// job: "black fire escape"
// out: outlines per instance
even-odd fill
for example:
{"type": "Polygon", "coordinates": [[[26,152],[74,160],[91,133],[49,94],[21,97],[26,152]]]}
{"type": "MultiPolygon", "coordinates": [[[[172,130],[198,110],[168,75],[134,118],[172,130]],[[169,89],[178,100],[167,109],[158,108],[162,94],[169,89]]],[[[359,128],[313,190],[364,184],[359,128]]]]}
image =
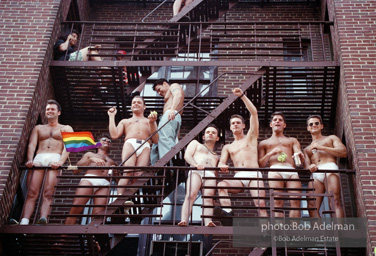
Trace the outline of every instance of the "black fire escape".
{"type": "MultiPolygon", "coordinates": [[[[216,76],[208,82],[198,77],[180,81],[210,88],[218,84],[235,84],[242,88],[258,109],[260,123],[267,125],[269,115],[275,111],[284,111],[288,122],[303,123],[309,114],[321,114],[325,123],[333,125],[339,81],[339,67],[327,54],[328,42],[323,28],[333,25],[329,22],[215,22],[234,2],[214,0],[195,0],[190,8],[185,9],[168,22],[158,23],[72,22],[62,24],[70,28],[80,23],[82,38],[91,45],[101,44],[100,55],[104,61],[74,62],[52,61],[51,70],[55,93],[64,110],[62,117],[67,123],[78,122],[92,122],[96,120],[107,120],[107,110],[116,105],[119,118],[126,118],[130,116],[129,95],[140,84],[147,83],[158,69],[165,66],[198,67],[210,66],[216,68],[216,76]],[[126,50],[125,60],[116,60],[118,50],[126,50]],[[123,67],[127,67],[127,84],[123,78],[123,67]],[[188,15],[190,22],[182,22],[188,15]],[[231,67],[232,71],[228,71],[225,67],[231,67]]],[[[128,191],[120,197],[109,196],[111,203],[106,207],[106,211],[86,225],[65,226],[61,223],[71,206],[60,202],[65,198],[73,198],[75,187],[66,181],[80,177],[60,174],[57,191],[68,189],[71,193],[55,193],[52,213],[49,217],[51,224],[44,226],[6,226],[2,233],[7,235],[15,255],[116,255],[116,247],[123,243],[128,234],[143,234],[138,242],[139,246],[154,240],[153,247],[174,246],[177,251],[180,247],[189,246],[190,255],[195,255],[196,241],[161,243],[156,234],[164,237],[182,234],[219,234],[232,235],[232,228],[221,226],[213,228],[197,225],[182,228],[177,226],[175,220],[163,221],[161,217],[166,197],[175,193],[180,183],[185,181],[185,166],[179,154],[209,123],[216,122],[225,135],[228,117],[235,113],[247,116],[246,108],[229,92],[217,92],[217,96],[204,96],[204,91],[193,97],[187,97],[183,117],[185,129],[189,130],[174,148],[167,154],[144,176],[136,181],[128,191]],[[122,204],[131,199],[134,204],[128,216],[122,209],[122,204]],[[175,166],[169,168],[165,166],[173,158],[175,166]],[[97,251],[97,244],[101,245],[101,252],[97,251]],[[128,219],[125,225],[124,216],[128,219]]],[[[149,97],[144,98],[148,107],[161,113],[163,106],[162,97],[149,97]]],[[[204,248],[207,253],[217,245],[204,239],[204,248]]],[[[266,249],[255,248],[250,255],[262,255],[266,249]]],[[[338,248],[325,249],[333,255],[342,254],[338,248]]],[[[279,251],[275,248],[266,255],[280,255],[279,251]]],[[[91,214],[83,214],[77,217],[84,218],[91,214]]],[[[264,5],[274,1],[261,1],[264,5]]],[[[330,202],[333,195],[326,194],[330,202]]],[[[267,198],[275,195],[270,191],[267,198]]],[[[352,171],[342,170],[351,175],[352,171]]],[[[301,253],[311,253],[302,249],[301,253]]],[[[116,191],[116,183],[112,185],[116,191]]],[[[144,251],[142,255],[150,255],[144,251]]]]}

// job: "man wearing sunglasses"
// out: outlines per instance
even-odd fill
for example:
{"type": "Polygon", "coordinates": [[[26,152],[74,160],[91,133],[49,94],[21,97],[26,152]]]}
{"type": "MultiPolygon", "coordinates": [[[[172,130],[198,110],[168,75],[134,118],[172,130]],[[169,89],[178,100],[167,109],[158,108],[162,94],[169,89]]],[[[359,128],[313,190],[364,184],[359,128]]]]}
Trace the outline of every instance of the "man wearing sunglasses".
{"type": "MultiPolygon", "coordinates": [[[[305,159],[304,166],[312,172],[312,176],[314,180],[313,183],[309,183],[309,187],[315,189],[315,193],[333,192],[334,196],[336,217],[345,217],[341,203],[340,186],[339,173],[317,173],[316,170],[339,170],[336,161],[337,157],[343,158],[347,157],[347,150],[345,146],[338,137],[334,135],[326,136],[322,135],[323,125],[321,116],[317,115],[308,116],[307,123],[307,130],[311,133],[312,139],[312,143],[304,149],[305,159]]],[[[317,209],[309,211],[311,217],[319,217],[319,211],[323,198],[321,195],[320,197],[316,197],[316,200],[308,200],[308,207],[313,208],[317,209]]]]}
{"type": "MultiPolygon", "coordinates": [[[[75,195],[79,197],[74,197],[73,205],[69,213],[73,215],[81,214],[84,207],[80,206],[86,204],[90,198],[94,195],[93,202],[94,205],[92,212],[93,215],[98,214],[105,209],[103,205],[108,204],[107,199],[110,188],[109,189],[110,182],[107,176],[111,175],[108,169],[88,169],[85,174],[85,177],[80,180],[79,186],[76,190],[75,195]],[[96,204],[99,207],[95,207],[96,204]]],[[[99,141],[102,145],[98,147],[96,153],[90,152],[85,153],[81,159],[77,162],[77,166],[116,166],[115,162],[108,156],[110,151],[111,143],[110,135],[102,135],[99,141]]],[[[76,224],[77,217],[67,217],[65,221],[65,225],[72,225],[76,224]]],[[[82,171],[82,169],[74,170],[74,175],[82,171]]]]}
{"type": "MultiPolygon", "coordinates": [[[[304,160],[304,154],[302,153],[299,141],[295,138],[291,137],[286,137],[284,134],[284,130],[286,126],[285,118],[282,112],[273,112],[271,119],[270,126],[272,129],[272,136],[269,138],[260,142],[258,148],[259,163],[260,167],[265,167],[269,162],[269,167],[272,169],[282,169],[277,171],[268,171],[268,179],[280,179],[278,180],[269,180],[269,186],[277,192],[286,192],[279,189],[288,188],[288,193],[299,193],[300,191],[293,189],[301,189],[301,183],[299,180],[298,172],[294,171],[290,171],[297,167],[294,162],[294,158],[299,158],[302,163],[304,160]]],[[[291,208],[300,208],[300,200],[293,200],[293,198],[299,198],[299,196],[289,195],[291,208]]],[[[301,216],[300,210],[289,210],[289,217],[296,218],[301,216]]],[[[276,208],[283,208],[284,200],[279,200],[277,195],[274,203],[276,208]]],[[[284,213],[280,212],[276,212],[275,217],[284,217],[284,213]]]]}

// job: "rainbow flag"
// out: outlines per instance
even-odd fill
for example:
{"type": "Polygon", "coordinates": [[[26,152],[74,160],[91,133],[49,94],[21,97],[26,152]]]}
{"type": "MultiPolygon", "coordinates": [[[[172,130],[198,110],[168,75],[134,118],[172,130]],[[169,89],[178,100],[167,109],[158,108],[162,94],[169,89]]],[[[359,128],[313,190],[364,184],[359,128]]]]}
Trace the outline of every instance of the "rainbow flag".
{"type": "Polygon", "coordinates": [[[91,132],[83,131],[85,132],[61,132],[66,149],[67,152],[79,152],[95,148],[101,146],[101,143],[98,142],[96,143],[91,132]]]}

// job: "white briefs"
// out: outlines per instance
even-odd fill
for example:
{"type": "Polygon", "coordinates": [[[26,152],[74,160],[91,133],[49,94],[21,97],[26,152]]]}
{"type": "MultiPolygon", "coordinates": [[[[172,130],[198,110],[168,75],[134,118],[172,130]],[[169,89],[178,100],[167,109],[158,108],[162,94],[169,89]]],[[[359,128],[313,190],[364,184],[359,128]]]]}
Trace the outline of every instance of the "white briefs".
{"type": "Polygon", "coordinates": [[[190,172],[189,170],[188,177],[190,177],[194,173],[198,174],[200,176],[201,180],[205,177],[216,177],[215,173],[214,171],[204,170],[206,171],[202,170],[191,170],[190,172]]]}
{"type": "MultiPolygon", "coordinates": [[[[257,178],[262,178],[262,173],[259,171],[238,171],[234,176],[236,179],[237,177],[244,178],[254,178],[259,177],[257,178]]],[[[251,180],[249,179],[245,180],[240,180],[246,188],[249,184],[251,180]]]]}
{"type": "MultiPolygon", "coordinates": [[[[107,179],[101,178],[96,178],[92,179],[88,178],[82,178],[81,181],[87,180],[88,181],[94,186],[106,186],[110,185],[110,183],[107,179]]],[[[98,175],[90,174],[85,174],[85,177],[95,177],[98,175]]],[[[94,187],[94,193],[101,187],[94,187]]]]}
{"type": "MultiPolygon", "coordinates": [[[[317,166],[318,168],[318,170],[337,170],[339,169],[337,165],[335,163],[331,162],[329,163],[327,163],[317,166]]],[[[333,174],[338,176],[339,178],[339,174],[337,173],[319,173],[314,172],[312,176],[313,176],[313,178],[321,182],[324,182],[325,174],[326,174],[327,178],[328,178],[329,175],[333,174]]]]}
{"type": "MultiPolygon", "coordinates": [[[[290,179],[292,175],[298,175],[298,173],[296,172],[288,172],[276,171],[272,171],[270,172],[275,172],[279,174],[284,179],[290,179]]],[[[294,167],[288,166],[277,164],[270,166],[270,168],[281,169],[295,169],[294,167]]]]}
{"type": "Polygon", "coordinates": [[[137,150],[136,153],[137,158],[142,152],[145,148],[150,148],[150,146],[149,142],[146,142],[141,148],[140,145],[146,141],[144,140],[140,140],[133,138],[129,139],[128,139],[124,142],[131,144],[133,146],[134,150],[137,150]]]}
{"type": "Polygon", "coordinates": [[[60,160],[61,156],[60,154],[56,153],[40,153],[36,155],[33,161],[35,163],[39,163],[41,167],[42,166],[48,166],[53,162],[57,162],[60,160]]]}

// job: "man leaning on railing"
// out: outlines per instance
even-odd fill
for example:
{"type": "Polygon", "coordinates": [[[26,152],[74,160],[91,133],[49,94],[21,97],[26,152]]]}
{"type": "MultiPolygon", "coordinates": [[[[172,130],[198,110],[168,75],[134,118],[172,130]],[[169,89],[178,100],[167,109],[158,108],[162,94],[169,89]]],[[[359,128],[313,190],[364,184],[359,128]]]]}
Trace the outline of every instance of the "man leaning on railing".
{"type": "MultiPolygon", "coordinates": [[[[37,222],[37,224],[47,224],[47,216],[50,211],[50,206],[52,202],[52,197],[57,180],[58,171],[57,169],[63,165],[67,159],[69,154],[65,149],[61,132],[73,132],[72,126],[67,125],[63,125],[58,122],[58,118],[61,113],[61,107],[59,103],[54,100],[48,100],[47,103],[45,113],[48,123],[44,125],[38,125],[34,127],[29,140],[26,166],[30,168],[40,166],[51,166],[51,169],[48,170],[46,174],[44,169],[39,169],[29,170],[27,179],[28,183],[28,191],[20,224],[23,225],[28,225],[30,218],[34,211],[35,205],[45,175],[45,183],[43,188],[42,203],[40,210],[40,218],[37,222]],[[35,158],[34,156],[35,152],[38,147],[35,158]]],[[[10,224],[18,224],[17,220],[11,219],[10,224]]]]}

